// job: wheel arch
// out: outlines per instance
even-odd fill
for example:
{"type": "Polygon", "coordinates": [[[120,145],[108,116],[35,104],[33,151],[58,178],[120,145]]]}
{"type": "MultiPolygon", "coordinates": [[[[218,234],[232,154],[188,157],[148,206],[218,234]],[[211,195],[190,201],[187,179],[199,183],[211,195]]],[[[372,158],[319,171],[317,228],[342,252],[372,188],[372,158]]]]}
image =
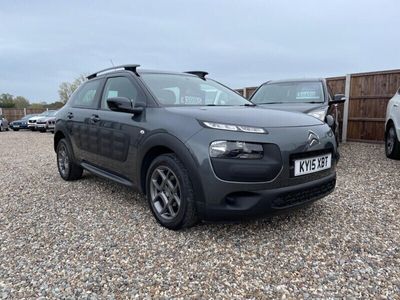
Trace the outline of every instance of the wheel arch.
{"type": "Polygon", "coordinates": [[[137,166],[140,166],[137,171],[138,185],[142,193],[146,194],[146,177],[149,166],[154,159],[160,155],[167,153],[174,153],[183,164],[187,170],[191,179],[195,196],[195,202],[202,202],[204,198],[204,193],[200,177],[198,173],[199,165],[196,159],[184,143],[175,137],[167,133],[158,133],[150,137],[141,145],[139,147],[141,151],[138,154],[137,166]]]}
{"type": "Polygon", "coordinates": [[[53,148],[54,146],[54,151],[58,150],[57,149],[57,146],[60,140],[64,138],[66,138],[66,137],[63,131],[59,130],[55,132],[54,137],[54,143],[53,148]]]}

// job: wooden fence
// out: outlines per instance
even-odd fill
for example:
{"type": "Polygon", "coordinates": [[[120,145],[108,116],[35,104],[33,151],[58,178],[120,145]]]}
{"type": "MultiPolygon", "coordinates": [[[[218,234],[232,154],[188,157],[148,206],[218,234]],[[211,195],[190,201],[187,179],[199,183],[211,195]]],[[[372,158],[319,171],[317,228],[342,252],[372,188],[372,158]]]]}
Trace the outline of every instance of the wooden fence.
{"type": "MultiPolygon", "coordinates": [[[[334,94],[345,94],[348,100],[346,103],[339,106],[339,121],[343,130],[341,138],[345,141],[382,142],[384,140],[386,108],[388,102],[400,87],[400,70],[392,70],[388,71],[384,71],[363,73],[349,74],[345,76],[327,78],[327,83],[334,94]]],[[[236,90],[246,97],[249,98],[255,90],[255,87],[249,87],[236,90]]]]}
{"type": "Polygon", "coordinates": [[[0,108],[0,115],[4,115],[6,119],[10,122],[21,119],[23,117],[30,114],[37,114],[41,113],[47,109],[22,108],[21,109],[15,108],[0,108]]]}

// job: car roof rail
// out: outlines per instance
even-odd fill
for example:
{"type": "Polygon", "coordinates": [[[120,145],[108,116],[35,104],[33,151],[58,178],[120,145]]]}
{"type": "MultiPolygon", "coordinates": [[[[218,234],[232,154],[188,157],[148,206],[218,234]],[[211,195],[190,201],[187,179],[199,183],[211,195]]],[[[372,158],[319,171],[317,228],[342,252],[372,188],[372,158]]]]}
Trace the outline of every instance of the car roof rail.
{"type": "Polygon", "coordinates": [[[208,72],[202,71],[188,71],[184,72],[186,73],[198,76],[199,77],[204,80],[205,80],[205,76],[209,74],[208,72]]]}
{"type": "Polygon", "coordinates": [[[139,76],[139,75],[136,70],[136,68],[140,66],[139,64],[126,64],[128,65],[123,65],[115,66],[101,70],[87,76],[88,81],[89,80],[94,78],[98,76],[99,74],[119,69],[122,69],[133,72],[134,73],[139,76]]]}

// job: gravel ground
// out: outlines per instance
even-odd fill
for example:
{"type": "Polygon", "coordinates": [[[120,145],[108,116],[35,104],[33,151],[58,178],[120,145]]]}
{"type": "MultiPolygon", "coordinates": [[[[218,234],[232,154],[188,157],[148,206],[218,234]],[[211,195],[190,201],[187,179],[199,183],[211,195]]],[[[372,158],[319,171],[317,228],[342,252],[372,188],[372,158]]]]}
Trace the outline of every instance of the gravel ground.
{"type": "Polygon", "coordinates": [[[0,298],[126,298],[341,298],[365,298],[400,299],[400,194],[400,162],[385,159],[383,145],[352,143],[342,146],[342,159],[338,168],[338,185],[334,193],[310,207],[285,215],[239,224],[205,224],[180,232],[169,231],[156,224],[143,197],[124,187],[85,173],[83,180],[67,183],[58,176],[52,144],[53,135],[30,132],[2,132],[0,139],[0,298]]]}

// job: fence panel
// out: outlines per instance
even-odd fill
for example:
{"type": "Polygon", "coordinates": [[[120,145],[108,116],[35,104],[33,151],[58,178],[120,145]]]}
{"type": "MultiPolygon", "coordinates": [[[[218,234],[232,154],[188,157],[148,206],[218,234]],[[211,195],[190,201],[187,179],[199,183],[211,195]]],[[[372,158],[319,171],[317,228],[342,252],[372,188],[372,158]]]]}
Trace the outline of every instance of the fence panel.
{"type": "MultiPolygon", "coordinates": [[[[4,115],[6,119],[10,122],[20,119],[25,116],[25,109],[23,108],[2,108],[3,115],[4,115]]],[[[31,108],[27,108],[26,110],[26,114],[37,114],[41,113],[47,109],[39,109],[31,108]]]]}
{"type": "Polygon", "coordinates": [[[389,71],[353,74],[351,76],[349,107],[348,132],[348,140],[378,142],[384,140],[385,122],[386,109],[388,101],[393,97],[400,85],[400,70],[389,71]]]}
{"type": "MultiPolygon", "coordinates": [[[[326,79],[328,87],[330,88],[333,95],[338,94],[344,94],[345,92],[345,83],[346,79],[345,75],[340,77],[336,77],[328,78],[326,79]]],[[[343,125],[343,118],[344,104],[340,104],[336,107],[338,108],[338,112],[339,132],[339,140],[342,140],[342,131],[341,129],[343,125]]]]}

